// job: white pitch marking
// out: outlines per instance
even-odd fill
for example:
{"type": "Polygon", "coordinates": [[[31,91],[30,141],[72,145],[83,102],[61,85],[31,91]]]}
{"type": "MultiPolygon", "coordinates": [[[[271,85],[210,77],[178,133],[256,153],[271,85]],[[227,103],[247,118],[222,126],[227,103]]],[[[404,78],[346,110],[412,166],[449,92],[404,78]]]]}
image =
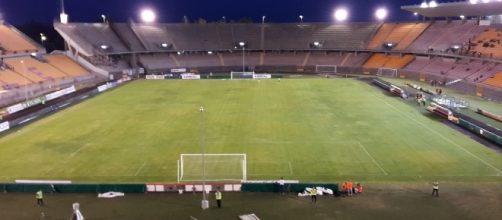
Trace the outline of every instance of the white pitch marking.
{"type": "Polygon", "coordinates": [[[145,166],[146,166],[147,162],[144,162],[140,168],[136,171],[135,176],[138,176],[145,166]]]}
{"type": "Polygon", "coordinates": [[[84,145],[69,155],[68,158],[69,159],[73,158],[75,156],[81,151],[85,148],[89,146],[91,144],[89,143],[88,143],[84,145]]]}
{"type": "Polygon", "coordinates": [[[456,146],[481,162],[486,165],[499,172],[499,175],[502,174],[502,170],[499,169],[491,164],[480,158],[474,154],[458,144],[454,142],[448,138],[437,132],[437,131],[430,128],[419,121],[405,114],[394,106],[377,96],[373,94],[372,95],[386,104],[402,115],[413,121],[428,130],[450,143],[456,146]]]}
{"type": "Polygon", "coordinates": [[[290,175],[293,175],[293,170],[292,165],[290,161],[288,161],[289,171],[290,171],[290,175]]]}
{"type": "Polygon", "coordinates": [[[367,150],[362,143],[358,142],[357,142],[360,147],[364,150],[367,155],[371,158],[375,165],[377,165],[380,169],[385,175],[389,175],[388,174],[376,160],[367,150]]]}

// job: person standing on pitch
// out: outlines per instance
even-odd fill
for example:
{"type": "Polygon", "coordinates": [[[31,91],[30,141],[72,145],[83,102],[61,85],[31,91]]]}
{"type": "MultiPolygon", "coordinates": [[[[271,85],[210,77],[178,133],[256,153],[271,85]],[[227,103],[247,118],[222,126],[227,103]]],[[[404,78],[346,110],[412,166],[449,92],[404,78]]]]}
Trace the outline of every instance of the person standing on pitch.
{"type": "Polygon", "coordinates": [[[43,198],[43,194],[42,190],[40,190],[36,192],[37,205],[40,206],[44,206],[43,198]]]}
{"type": "Polygon", "coordinates": [[[279,190],[281,193],[281,195],[284,195],[285,193],[285,182],[282,176],[278,182],[279,186],[279,190]]]}
{"type": "Polygon", "coordinates": [[[439,188],[439,183],[437,180],[433,182],[433,188],[432,195],[433,197],[435,193],[436,197],[439,197],[439,192],[438,194],[439,188]]]}
{"type": "Polygon", "coordinates": [[[311,198],[311,203],[316,203],[317,199],[317,188],[315,187],[314,186],[310,192],[311,198]]]}
{"type": "Polygon", "coordinates": [[[221,208],[222,194],[218,189],[215,193],[216,203],[217,201],[217,207],[220,208],[221,208]]]}

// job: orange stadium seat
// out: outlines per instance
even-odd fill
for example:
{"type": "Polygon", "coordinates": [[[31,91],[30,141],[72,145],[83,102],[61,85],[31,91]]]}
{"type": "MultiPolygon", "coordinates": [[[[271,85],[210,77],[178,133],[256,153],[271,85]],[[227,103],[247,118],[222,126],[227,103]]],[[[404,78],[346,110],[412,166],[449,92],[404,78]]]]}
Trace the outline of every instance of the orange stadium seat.
{"type": "Polygon", "coordinates": [[[364,65],[365,68],[384,68],[401,69],[403,68],[410,63],[416,58],[412,55],[398,56],[391,55],[387,56],[384,54],[378,53],[380,54],[375,54],[367,60],[365,64],[364,65]]]}
{"type": "Polygon", "coordinates": [[[1,24],[0,25],[0,49],[4,51],[4,53],[19,53],[34,52],[38,51],[38,48],[22,36],[22,34],[5,25],[1,24]]]}
{"type": "Polygon", "coordinates": [[[404,50],[408,48],[413,42],[429,25],[428,23],[408,23],[396,24],[390,23],[388,24],[383,24],[368,46],[368,49],[376,49],[380,48],[382,44],[387,42],[396,43],[397,45],[396,50],[404,50]]]}
{"type": "Polygon", "coordinates": [[[31,84],[34,82],[30,80],[15,72],[11,70],[7,69],[1,70],[0,68],[0,82],[1,80],[4,84],[12,86],[22,86],[26,85],[31,84]]]}
{"type": "Polygon", "coordinates": [[[48,55],[44,57],[48,60],[48,63],[57,69],[71,76],[80,76],[89,74],[89,71],[77,63],[72,60],[68,57],[64,55],[48,55]]]}
{"type": "Polygon", "coordinates": [[[30,57],[20,57],[16,58],[5,59],[4,62],[10,66],[13,67],[15,71],[34,82],[41,82],[47,80],[51,80],[68,77],[67,75],[47,63],[43,63],[30,57]],[[20,62],[24,60],[24,64],[20,62]]]}
{"type": "Polygon", "coordinates": [[[492,77],[487,79],[482,83],[489,85],[497,87],[502,88],[502,72],[496,74],[492,77]]]}
{"type": "Polygon", "coordinates": [[[473,49],[473,51],[480,53],[484,56],[486,57],[487,56],[497,58],[502,58],[502,31],[500,31],[495,28],[490,28],[484,32],[479,35],[473,42],[475,45],[473,49]]]}

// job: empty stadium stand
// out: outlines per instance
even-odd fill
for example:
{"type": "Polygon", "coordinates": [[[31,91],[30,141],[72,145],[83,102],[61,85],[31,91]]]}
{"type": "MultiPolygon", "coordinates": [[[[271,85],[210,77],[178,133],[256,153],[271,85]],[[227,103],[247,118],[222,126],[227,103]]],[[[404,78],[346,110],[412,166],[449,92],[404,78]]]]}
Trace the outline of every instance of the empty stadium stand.
{"type": "Polygon", "coordinates": [[[484,84],[497,87],[502,88],[502,72],[500,72],[494,75],[494,76],[489,78],[482,82],[484,83],[484,84]]]}
{"type": "Polygon", "coordinates": [[[0,24],[0,55],[10,54],[25,53],[30,53],[39,51],[39,47],[31,40],[23,34],[11,26],[6,24],[0,24]]]}
{"type": "Polygon", "coordinates": [[[382,25],[377,33],[368,46],[369,49],[381,49],[384,43],[392,43],[398,45],[394,48],[397,50],[403,50],[407,49],[410,44],[429,26],[429,23],[387,23],[382,25]]]}
{"type": "Polygon", "coordinates": [[[369,59],[368,59],[364,65],[365,68],[384,68],[401,69],[403,68],[415,59],[415,56],[411,55],[398,56],[394,55],[387,55],[379,53],[372,55],[369,59]]]}
{"type": "Polygon", "coordinates": [[[471,45],[473,46],[472,51],[484,57],[495,58],[502,58],[502,29],[492,28],[488,28],[475,39],[473,40],[471,45]]]}
{"type": "Polygon", "coordinates": [[[455,45],[459,45],[460,46],[464,45],[484,31],[487,27],[480,26],[472,21],[465,21],[467,22],[459,21],[435,21],[429,28],[413,42],[409,48],[409,50],[416,51],[426,51],[430,49],[434,51],[445,51],[455,45]]]}

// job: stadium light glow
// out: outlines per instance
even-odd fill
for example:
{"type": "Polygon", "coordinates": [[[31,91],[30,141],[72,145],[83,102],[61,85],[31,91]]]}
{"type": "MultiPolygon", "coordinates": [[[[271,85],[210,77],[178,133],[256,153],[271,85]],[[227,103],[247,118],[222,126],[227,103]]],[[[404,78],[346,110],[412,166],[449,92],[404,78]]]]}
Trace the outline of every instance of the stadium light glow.
{"type": "Polygon", "coordinates": [[[489,3],[491,1],[489,0],[482,0],[482,3],[489,3]]]}
{"type": "Polygon", "coordinates": [[[424,2],[421,3],[420,8],[428,8],[429,7],[428,3],[424,1],[424,2]]]}
{"type": "Polygon", "coordinates": [[[151,23],[155,21],[156,19],[156,15],[154,11],[150,9],[143,9],[140,14],[141,18],[142,21],[146,23],[151,23]]]}
{"type": "Polygon", "coordinates": [[[304,16],[303,15],[299,15],[300,22],[304,22],[303,21],[304,16]]]}
{"type": "Polygon", "coordinates": [[[344,8],[339,8],[338,10],[337,8],[334,14],[334,18],[335,16],[336,21],[343,21],[347,20],[348,16],[348,10],[344,8]]]}
{"type": "Polygon", "coordinates": [[[413,13],[414,16],[418,16],[418,13],[416,12],[413,13]]]}
{"type": "Polygon", "coordinates": [[[472,4],[477,4],[478,2],[478,0],[470,0],[469,2],[472,4]]]}
{"type": "Polygon", "coordinates": [[[433,0],[434,1],[430,1],[429,3],[429,7],[431,8],[434,8],[438,6],[437,2],[433,0]]]}
{"type": "Polygon", "coordinates": [[[464,20],[465,18],[465,16],[463,15],[458,16],[460,17],[460,19],[464,20]]]}
{"type": "Polygon", "coordinates": [[[387,17],[388,11],[384,8],[380,8],[378,9],[377,9],[375,13],[375,17],[379,20],[383,20],[387,17]]]}

